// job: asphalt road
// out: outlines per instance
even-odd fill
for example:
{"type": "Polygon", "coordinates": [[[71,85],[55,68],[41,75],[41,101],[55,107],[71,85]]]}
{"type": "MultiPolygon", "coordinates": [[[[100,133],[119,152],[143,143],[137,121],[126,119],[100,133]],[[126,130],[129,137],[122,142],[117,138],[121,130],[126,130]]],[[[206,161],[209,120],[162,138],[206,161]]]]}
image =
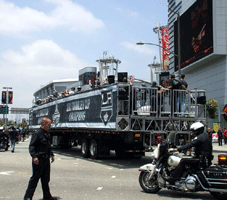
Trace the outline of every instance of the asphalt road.
{"type": "MultiPolygon", "coordinates": [[[[118,159],[112,151],[111,153],[111,157],[98,160],[87,159],[81,158],[80,148],[74,148],[67,150],[54,150],[56,157],[56,161],[51,164],[51,176],[50,187],[52,195],[65,200],[137,200],[141,199],[146,200],[174,200],[184,199],[191,200],[215,200],[208,192],[192,193],[175,192],[163,189],[157,194],[150,194],[146,193],[141,189],[138,181],[139,173],[138,169],[141,165],[149,163],[150,159],[149,157],[151,153],[147,153],[146,156],[141,159],[118,159]]],[[[22,200],[30,177],[32,175],[31,160],[28,150],[29,140],[17,144],[14,154],[9,151],[0,151],[0,199],[7,200],[22,200]]],[[[39,182],[33,200],[38,200],[42,199],[42,192],[41,185],[39,182]]],[[[218,153],[214,153],[215,157],[216,157],[218,153]]]]}

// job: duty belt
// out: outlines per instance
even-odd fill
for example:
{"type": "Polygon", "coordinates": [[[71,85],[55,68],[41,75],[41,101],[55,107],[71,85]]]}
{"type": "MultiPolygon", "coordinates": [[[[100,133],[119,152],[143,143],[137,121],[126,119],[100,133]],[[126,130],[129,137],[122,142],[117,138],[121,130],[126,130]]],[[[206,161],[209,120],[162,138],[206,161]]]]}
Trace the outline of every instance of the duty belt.
{"type": "Polygon", "coordinates": [[[48,155],[39,155],[40,158],[46,158],[46,159],[51,157],[48,155]]]}

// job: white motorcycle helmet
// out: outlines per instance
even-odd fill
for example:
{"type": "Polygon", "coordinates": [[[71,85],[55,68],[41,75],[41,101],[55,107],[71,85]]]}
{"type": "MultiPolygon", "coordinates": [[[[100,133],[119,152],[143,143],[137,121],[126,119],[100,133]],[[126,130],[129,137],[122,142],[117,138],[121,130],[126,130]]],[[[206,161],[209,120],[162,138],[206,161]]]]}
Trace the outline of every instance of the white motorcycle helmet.
{"type": "Polygon", "coordinates": [[[190,130],[194,132],[197,136],[202,133],[204,132],[204,124],[203,124],[200,122],[196,122],[194,123],[190,126],[190,130]]]}

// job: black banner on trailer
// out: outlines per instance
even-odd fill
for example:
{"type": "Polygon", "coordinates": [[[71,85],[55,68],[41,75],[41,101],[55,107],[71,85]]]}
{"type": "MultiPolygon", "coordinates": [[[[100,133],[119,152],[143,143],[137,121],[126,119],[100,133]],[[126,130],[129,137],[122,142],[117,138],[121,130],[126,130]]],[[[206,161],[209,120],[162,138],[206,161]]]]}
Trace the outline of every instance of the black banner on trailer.
{"type": "Polygon", "coordinates": [[[111,86],[102,88],[83,92],[63,98],[32,108],[30,114],[30,128],[37,128],[40,124],[42,117],[49,117],[52,121],[52,127],[61,128],[61,127],[78,128],[92,128],[111,129],[115,129],[116,116],[117,102],[117,88],[116,84],[111,86]]]}

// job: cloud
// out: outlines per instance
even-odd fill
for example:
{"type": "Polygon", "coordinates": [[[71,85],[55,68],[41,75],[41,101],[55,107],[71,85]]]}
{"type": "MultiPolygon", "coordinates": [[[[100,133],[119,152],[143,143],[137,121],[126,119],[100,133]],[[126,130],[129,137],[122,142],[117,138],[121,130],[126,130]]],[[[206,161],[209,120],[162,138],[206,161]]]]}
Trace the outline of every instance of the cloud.
{"type": "Polygon", "coordinates": [[[31,44],[23,46],[21,49],[21,53],[10,50],[2,53],[2,59],[4,60],[4,64],[7,65],[10,70],[7,70],[10,74],[12,69],[16,74],[29,74],[29,77],[45,77],[49,76],[60,77],[64,74],[69,76],[73,73],[76,78],[78,69],[82,68],[87,64],[79,59],[73,54],[69,51],[63,49],[51,40],[38,40],[31,44]]]}
{"type": "Polygon", "coordinates": [[[31,104],[32,98],[33,93],[42,85],[46,84],[52,80],[56,80],[60,79],[71,78],[78,79],[78,70],[89,65],[89,63],[81,60],[74,54],[67,50],[63,49],[51,40],[38,40],[33,43],[26,45],[22,47],[20,52],[13,51],[11,50],[3,52],[1,55],[0,65],[2,70],[1,75],[1,83],[6,84],[3,86],[8,86],[13,87],[15,95],[14,107],[16,105],[20,107],[26,107],[26,105],[31,104]],[[24,102],[20,104],[22,105],[17,105],[17,102],[24,102]]]}
{"type": "Polygon", "coordinates": [[[56,7],[50,13],[46,13],[27,7],[21,8],[12,3],[0,0],[0,33],[6,35],[20,34],[33,32],[36,31],[40,31],[46,29],[53,29],[59,27],[64,27],[76,32],[91,33],[103,27],[104,23],[99,19],[96,18],[92,13],[76,3],[75,3],[70,0],[45,0],[45,1],[56,7]]]}
{"type": "Polygon", "coordinates": [[[140,15],[139,14],[138,12],[131,11],[127,9],[123,9],[118,7],[119,8],[116,8],[117,11],[123,15],[125,15],[129,17],[133,17],[136,18],[140,15]]]}
{"type": "Polygon", "coordinates": [[[122,42],[121,45],[125,47],[126,49],[134,51],[140,53],[140,54],[153,55],[157,52],[156,51],[149,47],[145,45],[141,46],[135,44],[137,43],[133,44],[135,43],[126,42],[122,42]]]}

